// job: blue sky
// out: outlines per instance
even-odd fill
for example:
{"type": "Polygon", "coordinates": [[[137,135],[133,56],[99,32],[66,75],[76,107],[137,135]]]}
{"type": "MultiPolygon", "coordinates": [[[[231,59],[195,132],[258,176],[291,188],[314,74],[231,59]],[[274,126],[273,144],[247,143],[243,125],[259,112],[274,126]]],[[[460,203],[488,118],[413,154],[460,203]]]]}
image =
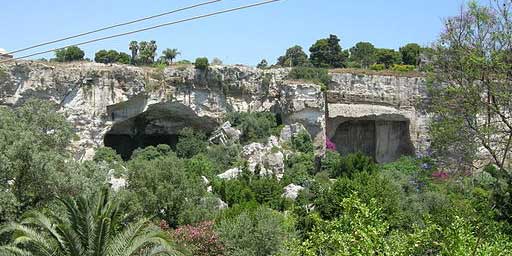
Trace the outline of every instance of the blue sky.
{"type": "MultiPolygon", "coordinates": [[[[159,54],[165,48],[178,48],[182,53],[179,59],[194,59],[200,56],[217,57],[230,64],[243,64],[254,65],[264,58],[273,63],[288,47],[297,44],[307,49],[318,39],[326,37],[330,34],[337,34],[341,39],[342,48],[349,48],[359,41],[369,41],[378,47],[395,48],[410,42],[416,42],[423,45],[433,42],[441,31],[443,18],[457,14],[464,0],[284,0],[269,5],[180,24],[142,33],[81,46],[86,52],[87,57],[93,58],[95,51],[102,49],[114,49],[128,52],[128,43],[132,40],[157,40],[159,54]]],[[[6,0],[1,3],[2,13],[0,17],[0,48],[12,50],[42,42],[141,17],[155,14],[200,2],[206,0],[76,0],[6,0]]],[[[52,47],[61,46],[132,29],[144,27],[204,13],[251,3],[259,0],[225,0],[215,4],[171,16],[167,16],[135,25],[129,28],[117,29],[58,44],[52,47]]],[[[40,56],[50,58],[51,54],[40,56]]]]}

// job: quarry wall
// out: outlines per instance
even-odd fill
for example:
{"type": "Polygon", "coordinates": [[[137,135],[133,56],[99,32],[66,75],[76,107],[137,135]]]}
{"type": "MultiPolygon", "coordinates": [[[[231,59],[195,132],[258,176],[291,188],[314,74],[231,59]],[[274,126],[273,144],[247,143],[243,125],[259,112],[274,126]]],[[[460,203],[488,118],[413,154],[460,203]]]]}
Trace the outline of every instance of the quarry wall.
{"type": "Polygon", "coordinates": [[[17,106],[32,98],[50,100],[59,105],[59,109],[73,125],[79,139],[73,142],[72,148],[77,159],[91,159],[96,148],[104,145],[107,134],[113,140],[133,137],[142,132],[146,136],[156,136],[163,133],[174,135],[183,127],[192,126],[209,132],[219,125],[223,116],[230,111],[258,112],[265,111],[273,112],[283,124],[302,123],[311,134],[318,152],[324,152],[326,138],[335,141],[339,152],[361,151],[373,156],[380,162],[391,161],[404,154],[426,154],[428,150],[427,122],[429,117],[421,108],[419,102],[426,100],[425,79],[420,77],[404,77],[342,73],[332,73],[332,80],[326,91],[314,83],[286,79],[289,69],[275,69],[263,70],[242,66],[213,66],[205,71],[195,69],[191,66],[172,67],[163,69],[136,67],[124,65],[108,65],[86,62],[63,64],[24,61],[0,65],[0,105],[17,106]]]}

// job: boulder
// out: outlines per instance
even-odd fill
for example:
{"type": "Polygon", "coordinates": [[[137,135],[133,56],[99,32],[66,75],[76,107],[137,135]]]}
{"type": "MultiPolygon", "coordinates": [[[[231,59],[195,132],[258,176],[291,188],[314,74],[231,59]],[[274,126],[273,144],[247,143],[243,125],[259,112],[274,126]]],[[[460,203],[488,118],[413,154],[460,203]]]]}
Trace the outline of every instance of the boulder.
{"type": "Polygon", "coordinates": [[[241,169],[237,168],[232,168],[223,173],[218,175],[219,178],[229,180],[234,179],[238,177],[242,171],[241,169]]]}
{"type": "Polygon", "coordinates": [[[298,197],[299,192],[303,190],[305,188],[303,187],[298,185],[292,184],[290,184],[284,188],[284,192],[282,195],[282,197],[294,200],[298,197]]]}

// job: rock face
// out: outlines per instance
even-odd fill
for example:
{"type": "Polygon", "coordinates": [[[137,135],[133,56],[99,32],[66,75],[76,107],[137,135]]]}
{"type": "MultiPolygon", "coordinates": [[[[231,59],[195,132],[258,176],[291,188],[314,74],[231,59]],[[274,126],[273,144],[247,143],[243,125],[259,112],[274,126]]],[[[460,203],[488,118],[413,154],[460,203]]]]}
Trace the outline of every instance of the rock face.
{"type": "MultiPolygon", "coordinates": [[[[285,78],[290,69],[277,69],[263,70],[241,66],[213,66],[207,71],[196,70],[192,67],[173,67],[164,69],[146,68],[121,65],[108,65],[83,62],[79,63],[61,64],[25,61],[0,64],[0,105],[17,106],[32,98],[50,100],[59,105],[61,111],[74,126],[79,139],[72,144],[77,159],[89,159],[93,156],[95,148],[105,145],[122,148],[150,145],[160,142],[171,144],[176,141],[177,131],[186,126],[195,126],[209,133],[215,131],[227,111],[271,111],[285,124],[300,123],[312,136],[319,153],[323,152],[326,135],[335,142],[340,150],[351,151],[359,149],[359,142],[348,143],[346,138],[355,137],[372,146],[364,146],[380,161],[388,161],[403,153],[426,153],[426,115],[417,109],[415,103],[424,96],[424,79],[344,74],[333,74],[333,80],[327,93],[322,92],[320,86],[309,82],[290,81],[285,78]],[[371,139],[363,141],[364,134],[372,134],[371,139]],[[371,122],[363,126],[349,122],[371,122]]],[[[277,162],[280,156],[274,155],[270,161],[277,162]]]]}
{"type": "Polygon", "coordinates": [[[387,162],[394,161],[402,155],[423,155],[427,153],[429,145],[429,141],[427,136],[428,114],[421,109],[422,104],[427,100],[426,83],[424,78],[418,77],[401,77],[374,75],[364,75],[332,73],[332,82],[326,95],[328,108],[327,113],[327,136],[337,145],[337,150],[343,153],[360,151],[372,156],[379,162],[387,162]]]}

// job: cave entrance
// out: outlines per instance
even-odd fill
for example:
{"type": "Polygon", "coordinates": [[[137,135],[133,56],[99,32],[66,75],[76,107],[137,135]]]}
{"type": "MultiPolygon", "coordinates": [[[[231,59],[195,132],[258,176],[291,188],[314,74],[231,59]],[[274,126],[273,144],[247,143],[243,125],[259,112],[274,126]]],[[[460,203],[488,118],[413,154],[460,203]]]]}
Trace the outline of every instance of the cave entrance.
{"type": "Polygon", "coordinates": [[[395,161],[404,155],[414,155],[414,147],[410,139],[409,126],[409,121],[396,121],[364,119],[348,119],[337,126],[334,135],[331,139],[336,145],[338,152],[343,155],[351,153],[360,152],[373,158],[379,163],[386,163],[395,161]]]}
{"type": "Polygon", "coordinates": [[[179,103],[161,103],[149,106],[147,110],[131,118],[116,122],[106,134],[104,138],[104,145],[113,149],[125,160],[129,160],[134,150],[141,148],[163,144],[169,145],[171,148],[176,149],[176,145],[179,141],[179,132],[186,127],[190,127],[208,135],[219,125],[213,119],[206,117],[200,117],[189,107],[179,103]]]}

